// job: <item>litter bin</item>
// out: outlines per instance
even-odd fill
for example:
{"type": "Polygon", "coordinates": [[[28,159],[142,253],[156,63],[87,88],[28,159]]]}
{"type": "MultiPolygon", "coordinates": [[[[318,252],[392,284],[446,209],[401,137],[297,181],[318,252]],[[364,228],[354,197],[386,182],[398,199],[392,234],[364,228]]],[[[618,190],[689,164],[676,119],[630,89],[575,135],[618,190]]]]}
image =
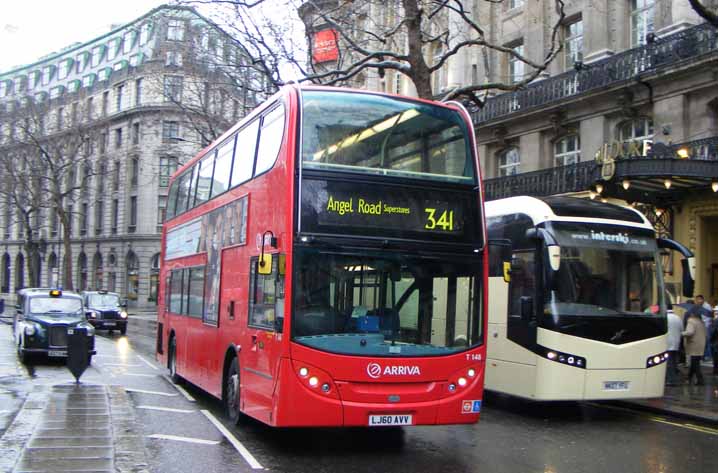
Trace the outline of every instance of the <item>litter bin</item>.
{"type": "Polygon", "coordinates": [[[70,327],[67,331],[67,366],[75,378],[77,383],[88,366],[90,359],[90,342],[91,338],[88,334],[86,328],[70,327]]]}

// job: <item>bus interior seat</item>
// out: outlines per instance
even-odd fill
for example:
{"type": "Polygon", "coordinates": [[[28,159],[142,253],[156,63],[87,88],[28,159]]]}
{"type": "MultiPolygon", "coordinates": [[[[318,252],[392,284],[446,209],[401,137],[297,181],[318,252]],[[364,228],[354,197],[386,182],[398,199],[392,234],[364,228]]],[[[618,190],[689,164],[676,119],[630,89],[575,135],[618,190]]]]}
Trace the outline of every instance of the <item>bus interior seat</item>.
{"type": "Polygon", "coordinates": [[[295,334],[302,336],[319,335],[344,332],[344,317],[330,307],[322,305],[314,305],[297,309],[294,320],[295,334]]]}

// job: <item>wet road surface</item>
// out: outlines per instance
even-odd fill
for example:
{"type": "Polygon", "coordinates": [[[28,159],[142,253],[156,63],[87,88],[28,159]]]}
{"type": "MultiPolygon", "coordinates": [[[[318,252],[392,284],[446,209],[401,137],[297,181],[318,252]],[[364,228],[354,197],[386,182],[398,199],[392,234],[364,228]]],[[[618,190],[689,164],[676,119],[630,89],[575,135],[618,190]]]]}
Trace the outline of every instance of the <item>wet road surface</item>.
{"type": "MultiPolygon", "coordinates": [[[[180,391],[165,378],[166,371],[154,361],[154,333],[150,324],[135,323],[129,326],[127,337],[103,332],[97,338],[98,356],[81,380],[86,383],[122,385],[127,388],[138,422],[137,429],[143,437],[151,472],[170,472],[253,471],[251,462],[236,449],[212,422],[211,417],[218,419],[247,450],[253,460],[264,469],[285,472],[363,472],[384,471],[407,472],[609,472],[692,473],[718,471],[718,428],[636,412],[604,404],[584,403],[538,404],[495,395],[487,396],[481,421],[476,425],[378,429],[272,429],[250,419],[244,419],[239,426],[232,426],[222,419],[220,402],[187,384],[180,391]]],[[[28,369],[17,363],[8,326],[0,325],[0,435],[25,395],[36,385],[68,382],[73,378],[61,362],[44,362],[28,369]]]]}

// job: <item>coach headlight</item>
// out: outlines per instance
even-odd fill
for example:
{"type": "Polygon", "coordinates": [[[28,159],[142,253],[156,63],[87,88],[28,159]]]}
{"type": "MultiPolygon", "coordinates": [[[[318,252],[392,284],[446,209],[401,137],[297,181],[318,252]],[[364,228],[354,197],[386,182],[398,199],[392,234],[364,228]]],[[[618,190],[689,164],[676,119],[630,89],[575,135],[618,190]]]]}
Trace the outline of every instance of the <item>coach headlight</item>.
{"type": "Polygon", "coordinates": [[[539,353],[545,358],[551,361],[570,366],[585,369],[587,362],[586,358],[576,355],[555,350],[550,350],[544,347],[539,346],[539,353]]]}
{"type": "Polygon", "coordinates": [[[669,358],[669,352],[664,352],[659,354],[653,355],[648,357],[646,361],[646,367],[648,368],[652,367],[657,366],[666,362],[669,358]]]}

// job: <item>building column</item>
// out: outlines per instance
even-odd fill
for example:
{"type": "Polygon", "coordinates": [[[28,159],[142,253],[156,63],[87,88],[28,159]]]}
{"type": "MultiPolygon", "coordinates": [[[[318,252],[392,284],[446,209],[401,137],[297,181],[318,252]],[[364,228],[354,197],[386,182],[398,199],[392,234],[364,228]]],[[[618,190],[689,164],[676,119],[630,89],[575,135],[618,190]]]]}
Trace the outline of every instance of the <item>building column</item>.
{"type": "Polygon", "coordinates": [[[588,63],[613,55],[615,52],[611,43],[611,30],[609,18],[610,14],[609,0],[592,0],[586,4],[582,14],[582,19],[584,26],[584,36],[585,42],[584,57],[584,61],[588,63]]]}

